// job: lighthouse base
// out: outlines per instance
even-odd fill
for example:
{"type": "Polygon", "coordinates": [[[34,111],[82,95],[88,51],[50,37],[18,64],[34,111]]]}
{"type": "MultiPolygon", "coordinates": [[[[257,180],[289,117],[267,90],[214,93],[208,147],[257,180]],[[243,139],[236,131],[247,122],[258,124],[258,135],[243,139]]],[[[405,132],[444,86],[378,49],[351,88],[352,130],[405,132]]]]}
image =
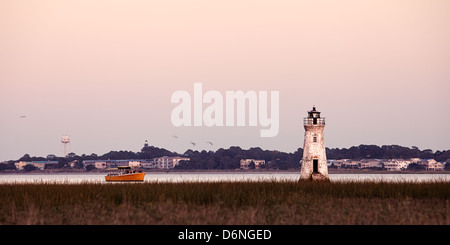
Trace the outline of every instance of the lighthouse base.
{"type": "Polygon", "coordinates": [[[325,176],[320,173],[316,172],[314,172],[314,174],[313,172],[309,178],[300,178],[299,182],[306,181],[320,181],[329,182],[329,178],[325,176]]]}

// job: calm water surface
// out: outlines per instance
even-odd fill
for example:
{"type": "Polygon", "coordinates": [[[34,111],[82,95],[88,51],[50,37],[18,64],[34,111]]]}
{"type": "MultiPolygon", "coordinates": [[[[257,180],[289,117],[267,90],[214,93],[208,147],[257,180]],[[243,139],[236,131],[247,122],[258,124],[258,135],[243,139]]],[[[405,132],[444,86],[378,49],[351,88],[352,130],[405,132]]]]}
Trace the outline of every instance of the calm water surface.
{"type": "MultiPolygon", "coordinates": [[[[272,173],[268,172],[262,173],[241,173],[193,172],[185,173],[181,172],[165,173],[157,172],[159,173],[147,173],[144,182],[186,182],[225,181],[298,181],[300,174],[293,172],[285,172],[281,173],[277,172],[272,173]]],[[[107,174],[97,173],[88,173],[84,174],[78,173],[68,174],[0,174],[0,183],[38,183],[42,182],[59,183],[78,183],[93,182],[106,183],[104,177],[107,174]]],[[[404,181],[411,182],[434,181],[446,181],[450,182],[450,174],[329,174],[331,182],[342,181],[371,181],[400,182],[404,181]]]]}

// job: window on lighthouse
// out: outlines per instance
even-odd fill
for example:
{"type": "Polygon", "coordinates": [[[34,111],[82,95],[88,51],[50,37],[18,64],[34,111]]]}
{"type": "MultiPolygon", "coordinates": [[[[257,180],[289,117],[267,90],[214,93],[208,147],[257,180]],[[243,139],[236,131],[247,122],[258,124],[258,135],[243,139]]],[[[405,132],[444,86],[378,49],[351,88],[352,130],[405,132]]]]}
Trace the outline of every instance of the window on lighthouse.
{"type": "Polygon", "coordinates": [[[317,135],[314,135],[313,138],[313,142],[316,143],[317,143],[317,135]]]}

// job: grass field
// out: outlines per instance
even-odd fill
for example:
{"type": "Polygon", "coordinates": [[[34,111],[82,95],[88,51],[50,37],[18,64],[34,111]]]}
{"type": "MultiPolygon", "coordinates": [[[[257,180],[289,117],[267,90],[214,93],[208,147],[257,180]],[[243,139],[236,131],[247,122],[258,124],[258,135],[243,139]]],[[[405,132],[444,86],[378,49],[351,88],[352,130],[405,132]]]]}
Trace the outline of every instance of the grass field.
{"type": "Polygon", "coordinates": [[[301,183],[290,181],[262,181],[254,182],[149,183],[122,183],[118,184],[92,183],[73,184],[63,183],[30,183],[0,184],[0,224],[118,224],[122,225],[147,224],[174,224],[178,225],[203,224],[239,225],[316,224],[335,224],[416,225],[450,225],[450,182],[429,182],[425,183],[407,182],[392,183],[356,182],[314,183],[309,182],[301,183]]]}

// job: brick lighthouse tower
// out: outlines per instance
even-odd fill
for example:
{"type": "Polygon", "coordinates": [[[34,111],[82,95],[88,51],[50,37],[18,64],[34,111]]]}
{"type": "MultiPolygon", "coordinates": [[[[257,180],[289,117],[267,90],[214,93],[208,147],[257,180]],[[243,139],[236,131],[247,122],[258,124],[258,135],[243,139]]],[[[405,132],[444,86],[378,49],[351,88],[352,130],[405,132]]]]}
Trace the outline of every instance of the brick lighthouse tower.
{"type": "Polygon", "coordinates": [[[302,164],[301,171],[300,180],[313,180],[311,181],[320,180],[329,180],[327,163],[323,132],[325,125],[325,118],[320,118],[320,112],[316,110],[314,105],[312,110],[308,112],[308,117],[304,118],[304,125],[305,131],[303,153],[302,164]]]}

